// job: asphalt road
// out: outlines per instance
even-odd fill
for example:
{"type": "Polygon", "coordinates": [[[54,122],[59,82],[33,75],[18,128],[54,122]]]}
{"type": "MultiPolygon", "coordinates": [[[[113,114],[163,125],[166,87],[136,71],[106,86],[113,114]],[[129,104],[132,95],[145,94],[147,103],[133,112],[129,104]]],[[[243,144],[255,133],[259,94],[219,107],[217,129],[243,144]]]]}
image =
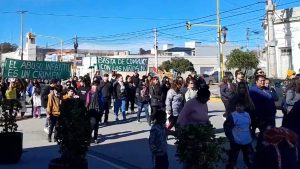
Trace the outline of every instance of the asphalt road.
{"type": "MultiPolygon", "coordinates": [[[[99,136],[100,144],[92,144],[88,153],[87,158],[89,162],[89,169],[152,169],[151,155],[149,150],[148,141],[150,127],[147,124],[145,120],[140,123],[136,123],[136,114],[128,115],[128,120],[125,122],[120,122],[118,123],[112,122],[107,126],[100,126],[99,131],[99,136]]],[[[54,143],[48,143],[46,134],[43,130],[45,122],[45,118],[37,119],[28,118],[18,121],[19,128],[17,129],[23,132],[23,146],[24,150],[21,161],[17,164],[13,165],[0,165],[0,169],[38,169],[47,168],[48,162],[54,158],[59,157],[58,146],[54,143]]],[[[220,99],[211,99],[208,104],[210,120],[216,129],[217,135],[218,136],[224,137],[223,128],[222,128],[224,120],[222,116],[224,112],[224,107],[220,99]]],[[[175,140],[171,138],[167,141],[169,145],[168,149],[170,165],[169,169],[181,169],[182,167],[175,157],[175,153],[176,149],[174,145],[175,140]]],[[[282,113],[278,112],[277,126],[281,124],[282,113]]],[[[244,166],[241,158],[239,157],[238,168],[244,168],[244,166]]],[[[31,109],[28,108],[26,115],[30,115],[31,109]]],[[[113,113],[110,113],[110,120],[114,119],[113,113]]],[[[223,163],[219,168],[224,168],[223,163]]]]}

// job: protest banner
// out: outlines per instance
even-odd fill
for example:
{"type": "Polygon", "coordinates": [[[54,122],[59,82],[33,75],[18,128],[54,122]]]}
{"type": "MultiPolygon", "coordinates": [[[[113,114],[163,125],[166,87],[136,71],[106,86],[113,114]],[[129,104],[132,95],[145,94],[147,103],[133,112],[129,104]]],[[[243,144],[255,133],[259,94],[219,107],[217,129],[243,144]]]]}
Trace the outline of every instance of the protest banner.
{"type": "Polygon", "coordinates": [[[117,58],[101,57],[97,57],[97,65],[99,70],[113,71],[124,72],[131,72],[135,70],[140,71],[147,71],[148,67],[148,58],[117,58]]]}
{"type": "Polygon", "coordinates": [[[70,77],[71,73],[71,63],[61,62],[39,61],[18,60],[14,59],[8,59],[8,57],[5,61],[3,76],[7,78],[14,78],[35,79],[66,79],[70,77]]]}

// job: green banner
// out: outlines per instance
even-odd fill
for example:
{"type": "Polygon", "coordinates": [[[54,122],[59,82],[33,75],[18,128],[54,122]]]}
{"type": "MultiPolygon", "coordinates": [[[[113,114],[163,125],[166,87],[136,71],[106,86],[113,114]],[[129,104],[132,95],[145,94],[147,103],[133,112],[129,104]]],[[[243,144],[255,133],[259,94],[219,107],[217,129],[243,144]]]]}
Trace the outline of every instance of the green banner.
{"type": "Polygon", "coordinates": [[[6,58],[4,67],[3,76],[9,78],[15,78],[36,79],[65,79],[70,78],[71,72],[71,63],[54,62],[44,61],[31,61],[23,60],[7,59],[6,58]]]}
{"type": "Polygon", "coordinates": [[[148,58],[117,58],[101,57],[97,57],[97,65],[99,70],[115,71],[124,72],[131,72],[135,70],[140,71],[147,71],[148,65],[148,58]]]}

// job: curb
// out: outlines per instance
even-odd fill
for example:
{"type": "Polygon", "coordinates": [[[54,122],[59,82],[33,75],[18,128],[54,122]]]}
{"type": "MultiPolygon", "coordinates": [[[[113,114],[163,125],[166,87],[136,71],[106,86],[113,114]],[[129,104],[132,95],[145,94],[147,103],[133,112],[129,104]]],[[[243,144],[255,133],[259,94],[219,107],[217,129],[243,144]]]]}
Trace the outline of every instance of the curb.
{"type": "Polygon", "coordinates": [[[220,102],[221,100],[221,98],[213,97],[211,97],[209,101],[212,102],[220,102]]]}

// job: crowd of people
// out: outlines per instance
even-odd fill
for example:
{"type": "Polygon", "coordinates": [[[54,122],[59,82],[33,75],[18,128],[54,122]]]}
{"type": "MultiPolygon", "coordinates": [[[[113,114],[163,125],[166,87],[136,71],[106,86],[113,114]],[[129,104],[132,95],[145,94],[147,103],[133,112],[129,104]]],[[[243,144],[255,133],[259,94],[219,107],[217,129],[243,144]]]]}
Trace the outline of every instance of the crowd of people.
{"type": "Polygon", "coordinates": [[[276,128],[275,124],[277,108],[275,102],[279,100],[277,90],[270,84],[271,80],[267,78],[262,69],[255,69],[253,81],[247,81],[242,71],[238,69],[235,73],[236,80],[234,82],[224,76],[223,82],[220,87],[221,98],[224,104],[226,110],[224,116],[225,120],[224,125],[224,130],[226,135],[230,142],[230,147],[228,163],[226,169],[233,169],[236,164],[239,152],[242,151],[245,164],[250,168],[260,169],[267,168],[296,168],[300,167],[298,158],[299,154],[299,143],[298,139],[300,126],[295,122],[300,120],[299,115],[300,110],[298,106],[300,103],[299,93],[300,95],[300,78],[296,76],[296,72],[292,70],[288,71],[286,80],[284,81],[282,102],[280,107],[283,113],[282,127],[276,128]],[[256,148],[253,147],[254,141],[256,141],[256,148]],[[259,135],[256,134],[257,129],[259,129],[259,135]]]}
{"type": "MultiPolygon", "coordinates": [[[[98,143],[98,132],[99,124],[109,125],[109,111],[113,112],[115,121],[126,121],[128,114],[136,114],[137,124],[142,122],[141,113],[145,114],[146,122],[151,127],[149,139],[149,143],[153,158],[155,169],[168,169],[167,134],[174,134],[173,127],[178,128],[193,124],[210,124],[209,120],[207,103],[210,97],[209,87],[203,78],[197,76],[194,71],[185,79],[179,74],[174,80],[167,77],[160,79],[156,76],[146,75],[141,77],[136,70],[132,76],[128,75],[124,78],[121,74],[114,72],[100,76],[99,71],[92,79],[89,74],[81,77],[75,77],[63,82],[57,79],[48,80],[2,79],[0,85],[1,89],[0,97],[9,100],[19,100],[22,106],[18,113],[22,119],[26,111],[26,104],[32,105],[32,118],[41,118],[41,108],[45,109],[47,113],[45,128],[48,134],[48,141],[52,143],[52,136],[54,131],[54,141],[57,141],[55,129],[60,115],[60,105],[62,100],[72,98],[81,99],[85,104],[89,114],[93,137],[91,142],[98,143]],[[135,113],[135,104],[138,108],[135,113]]],[[[295,168],[298,155],[299,142],[297,138],[300,133],[300,125],[296,125],[300,119],[299,115],[300,109],[300,81],[296,76],[296,72],[289,70],[283,89],[284,98],[281,106],[284,114],[282,128],[275,128],[276,110],[275,102],[278,98],[277,91],[270,85],[270,81],[261,69],[257,69],[254,74],[254,81],[246,81],[244,73],[240,70],[235,71],[235,81],[225,76],[220,84],[221,99],[225,105],[224,121],[224,131],[230,143],[229,159],[226,168],[230,169],[235,167],[239,151],[242,150],[245,163],[248,168],[267,168],[265,161],[276,162],[277,168],[295,168]],[[295,149],[296,153],[291,155],[285,153],[295,149]],[[252,147],[254,139],[257,141],[256,148],[252,147]],[[283,160],[278,158],[284,155],[289,156],[283,160]],[[269,144],[274,145],[274,149],[270,148],[269,144]],[[260,132],[256,134],[257,128],[260,132]],[[275,155],[271,157],[268,153],[275,155]]]]}

